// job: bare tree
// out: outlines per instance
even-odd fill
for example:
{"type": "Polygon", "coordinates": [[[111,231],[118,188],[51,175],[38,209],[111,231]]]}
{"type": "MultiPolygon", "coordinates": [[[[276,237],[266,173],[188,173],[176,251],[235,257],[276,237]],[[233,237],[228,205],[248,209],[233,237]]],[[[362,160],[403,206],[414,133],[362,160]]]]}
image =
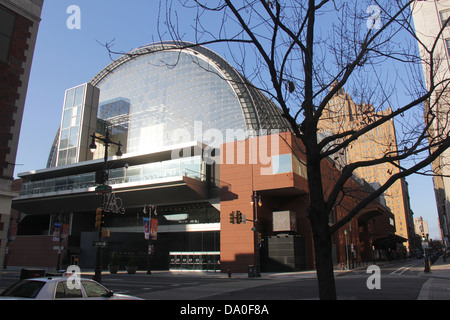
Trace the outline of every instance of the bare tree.
{"type": "Polygon", "coordinates": [[[308,215],[313,233],[320,299],[336,299],[332,254],[332,235],[393,185],[396,181],[414,173],[430,174],[429,167],[450,145],[450,137],[445,129],[448,118],[447,109],[440,108],[450,79],[434,79],[442,59],[437,55],[438,37],[430,47],[419,40],[414,31],[411,11],[414,1],[369,0],[365,1],[309,0],[242,0],[238,1],[224,0],[213,1],[201,0],[160,1],[160,39],[187,40],[199,45],[220,45],[221,53],[250,81],[279,105],[293,132],[303,143],[306,155],[309,192],[308,215]],[[346,150],[373,130],[395,119],[397,133],[396,148],[387,147],[376,158],[347,161],[329,189],[324,191],[324,176],[321,165],[324,160],[346,150]],[[384,163],[391,164],[399,169],[370,194],[364,194],[346,216],[330,226],[329,216],[346,191],[346,186],[358,168],[377,166],[384,163]],[[324,137],[318,133],[329,114],[330,101],[345,88],[355,100],[360,112],[361,120],[358,126],[350,128],[343,126],[330,132],[324,137]],[[427,65],[427,82],[423,78],[422,63],[427,65]],[[389,107],[391,112],[376,112],[389,107]],[[421,58],[418,48],[427,54],[421,58]],[[183,39],[190,32],[189,39],[183,39]],[[192,20],[185,19],[190,15],[192,20]]]}

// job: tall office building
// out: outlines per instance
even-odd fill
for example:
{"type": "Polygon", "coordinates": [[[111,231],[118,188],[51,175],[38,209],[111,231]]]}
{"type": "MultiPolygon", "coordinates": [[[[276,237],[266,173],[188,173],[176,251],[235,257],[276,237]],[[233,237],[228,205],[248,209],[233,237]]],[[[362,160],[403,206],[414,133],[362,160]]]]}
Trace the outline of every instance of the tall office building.
{"type": "Polygon", "coordinates": [[[10,219],[11,206],[12,198],[18,195],[12,189],[13,176],[20,130],[28,83],[43,3],[43,0],[0,0],[0,266],[3,266],[4,255],[7,248],[7,236],[10,219]]]}
{"type": "MultiPolygon", "coordinates": [[[[430,88],[431,83],[430,74],[430,56],[425,49],[431,49],[436,42],[435,50],[433,56],[433,65],[434,83],[437,84],[446,79],[450,79],[450,63],[449,59],[450,53],[450,21],[446,26],[445,24],[450,15],[450,0],[415,1],[411,6],[415,29],[419,42],[419,50],[421,55],[423,70],[427,88],[430,88]]],[[[448,237],[450,225],[449,217],[450,211],[450,180],[448,176],[450,172],[449,162],[450,150],[447,150],[437,159],[433,162],[432,166],[433,170],[437,175],[433,178],[441,236],[448,247],[448,237]]],[[[449,101],[447,92],[443,88],[448,85],[445,81],[442,85],[438,85],[433,95],[426,105],[427,108],[432,107],[438,117],[430,130],[431,140],[447,134],[449,131],[448,124],[449,101]],[[440,96],[439,101],[435,98],[440,96]]]]}
{"type": "MultiPolygon", "coordinates": [[[[387,115],[392,112],[391,108],[381,111],[376,111],[373,106],[365,104],[359,105],[355,104],[350,95],[342,88],[333,98],[325,110],[321,122],[319,123],[320,129],[324,134],[331,133],[340,133],[351,129],[356,130],[365,126],[379,118],[387,115]]],[[[371,160],[379,158],[389,152],[393,152],[397,150],[397,144],[394,121],[388,121],[365,134],[346,148],[345,154],[338,155],[336,159],[338,158],[346,163],[371,160]]],[[[413,231],[412,211],[410,209],[406,182],[403,180],[397,180],[385,193],[385,200],[386,204],[391,210],[395,217],[396,234],[402,238],[409,239],[413,231]]],[[[361,167],[355,170],[354,174],[370,183],[376,188],[384,183],[394,174],[399,173],[399,168],[390,163],[383,163],[373,166],[361,167]]],[[[409,242],[404,243],[409,248],[409,242]]]]}
{"type": "Polygon", "coordinates": [[[421,237],[425,237],[428,238],[429,234],[428,224],[426,220],[425,220],[421,217],[417,217],[419,218],[414,218],[414,222],[415,234],[421,237]]]}

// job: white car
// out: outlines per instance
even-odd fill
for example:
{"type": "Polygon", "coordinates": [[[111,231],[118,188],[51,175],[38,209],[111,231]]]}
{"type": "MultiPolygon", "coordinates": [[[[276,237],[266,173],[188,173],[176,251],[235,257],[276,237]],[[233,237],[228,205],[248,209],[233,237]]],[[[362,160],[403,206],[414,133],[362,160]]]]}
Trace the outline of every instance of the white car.
{"type": "Polygon", "coordinates": [[[33,278],[23,280],[13,285],[0,294],[0,300],[86,300],[144,300],[139,298],[127,295],[115,293],[93,280],[80,278],[76,285],[72,284],[71,280],[67,277],[43,277],[41,278],[33,278]]]}

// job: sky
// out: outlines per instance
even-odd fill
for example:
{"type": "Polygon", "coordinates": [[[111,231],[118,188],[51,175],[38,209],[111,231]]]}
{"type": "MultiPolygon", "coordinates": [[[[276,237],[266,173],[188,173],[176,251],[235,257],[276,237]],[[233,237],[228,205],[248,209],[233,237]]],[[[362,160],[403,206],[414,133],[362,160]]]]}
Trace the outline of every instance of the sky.
{"type": "MultiPolygon", "coordinates": [[[[89,81],[112,61],[107,51],[101,44],[114,41],[114,50],[125,52],[159,40],[157,25],[158,25],[159,0],[135,0],[131,1],[113,0],[45,0],[42,14],[29,83],[16,161],[15,178],[20,173],[45,168],[47,163],[49,152],[60,123],[65,90],[89,81]],[[73,4],[79,7],[80,28],[73,28],[74,11],[67,12],[73,4]]],[[[431,239],[440,239],[434,192],[431,178],[414,175],[407,178],[412,209],[415,217],[423,217],[428,223],[431,239]]],[[[188,30],[181,30],[181,34],[187,32],[185,40],[195,41],[189,38],[188,30]]],[[[224,52],[217,52],[224,56],[224,52]]]]}

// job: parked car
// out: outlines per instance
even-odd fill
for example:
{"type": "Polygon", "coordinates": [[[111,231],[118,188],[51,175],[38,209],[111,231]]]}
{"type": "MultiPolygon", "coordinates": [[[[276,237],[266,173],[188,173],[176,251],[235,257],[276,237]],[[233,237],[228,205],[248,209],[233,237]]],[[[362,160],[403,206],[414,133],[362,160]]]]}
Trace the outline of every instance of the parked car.
{"type": "Polygon", "coordinates": [[[71,280],[67,277],[61,277],[46,277],[34,278],[22,280],[11,286],[0,294],[0,300],[86,300],[143,300],[139,298],[127,295],[115,293],[94,280],[80,278],[77,286],[69,284],[71,280]]]}

